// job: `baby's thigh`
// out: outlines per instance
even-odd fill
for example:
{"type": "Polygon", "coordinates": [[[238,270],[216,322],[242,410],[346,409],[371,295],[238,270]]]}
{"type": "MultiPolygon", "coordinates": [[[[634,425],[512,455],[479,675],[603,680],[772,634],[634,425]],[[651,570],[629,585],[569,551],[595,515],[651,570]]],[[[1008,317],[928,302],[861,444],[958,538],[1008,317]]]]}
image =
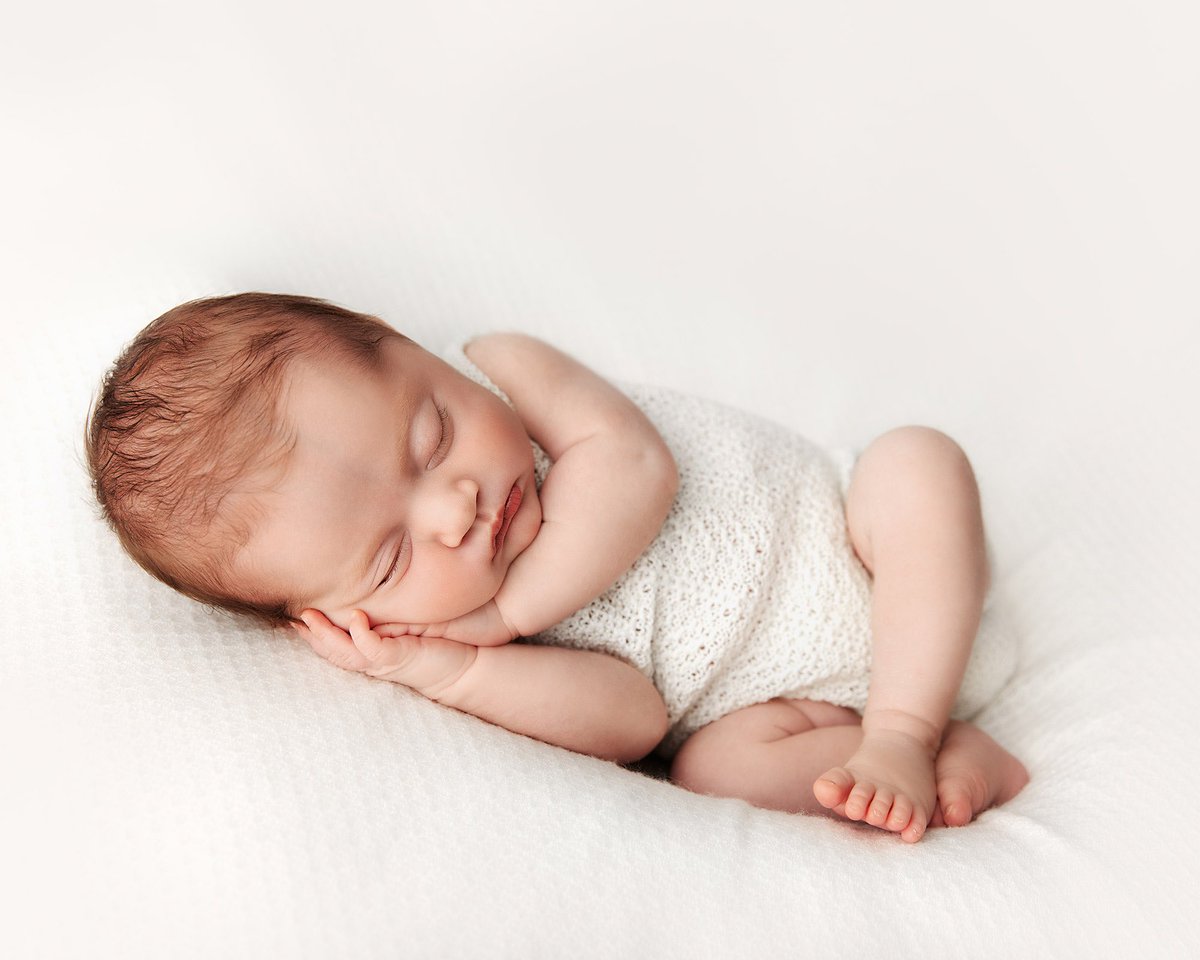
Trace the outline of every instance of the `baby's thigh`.
{"type": "Polygon", "coordinates": [[[697,792],[709,792],[725,781],[739,779],[742,765],[754,762],[755,749],[762,745],[820,727],[861,723],[861,716],[852,710],[825,702],[780,697],[734,711],[696,731],[679,749],[672,762],[670,776],[673,781],[697,792]]]}

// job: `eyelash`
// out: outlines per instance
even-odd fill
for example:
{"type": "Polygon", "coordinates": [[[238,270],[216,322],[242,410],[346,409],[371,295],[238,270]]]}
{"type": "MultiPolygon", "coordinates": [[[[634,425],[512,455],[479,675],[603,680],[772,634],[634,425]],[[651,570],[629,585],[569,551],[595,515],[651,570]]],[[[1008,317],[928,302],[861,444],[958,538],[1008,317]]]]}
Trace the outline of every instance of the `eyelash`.
{"type": "MultiPolygon", "coordinates": [[[[449,420],[447,407],[435,403],[442,427],[442,436],[431,463],[440,461],[447,451],[453,435],[449,420]]],[[[379,584],[380,587],[390,581],[397,568],[400,556],[403,550],[403,541],[392,559],[391,565],[379,584]]]]}
{"type": "Polygon", "coordinates": [[[397,568],[399,559],[403,549],[403,540],[396,552],[388,571],[380,582],[379,586],[383,586],[391,579],[397,568]]]}
{"type": "Polygon", "coordinates": [[[435,461],[440,462],[440,458],[443,457],[448,449],[450,441],[454,435],[450,423],[447,408],[435,403],[437,411],[441,420],[442,435],[441,440],[431,463],[435,461]]]}

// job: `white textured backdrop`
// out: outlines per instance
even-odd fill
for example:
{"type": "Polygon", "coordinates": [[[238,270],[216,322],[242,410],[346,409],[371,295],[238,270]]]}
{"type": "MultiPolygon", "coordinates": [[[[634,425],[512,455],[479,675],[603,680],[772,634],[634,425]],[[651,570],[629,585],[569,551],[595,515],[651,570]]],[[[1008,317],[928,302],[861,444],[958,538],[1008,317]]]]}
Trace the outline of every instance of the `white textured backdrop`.
{"type": "Polygon", "coordinates": [[[3,553],[0,572],[0,955],[19,957],[722,957],[820,953],[842,956],[1193,956],[1200,952],[1195,677],[1200,664],[1196,603],[1200,218],[1200,13],[1188,2],[798,3],[648,2],[117,3],[6,8],[0,28],[0,216],[3,553]],[[1020,673],[978,722],[1025,761],[1034,780],[1016,800],[964,830],[935,831],[913,848],[875,830],[688,795],[667,784],[517,737],[384,684],[336,672],[288,639],[230,621],[174,596],[127,562],[89,504],[79,445],[88,400],[106,366],[137,329],[179,300],[251,289],[310,293],[380,315],[431,347],[462,331],[516,327],[544,336],[611,377],[664,383],[751,409],[831,443],[859,443],[899,423],[927,422],[956,436],[974,460],[997,558],[997,591],[1024,631],[1020,673]]]}

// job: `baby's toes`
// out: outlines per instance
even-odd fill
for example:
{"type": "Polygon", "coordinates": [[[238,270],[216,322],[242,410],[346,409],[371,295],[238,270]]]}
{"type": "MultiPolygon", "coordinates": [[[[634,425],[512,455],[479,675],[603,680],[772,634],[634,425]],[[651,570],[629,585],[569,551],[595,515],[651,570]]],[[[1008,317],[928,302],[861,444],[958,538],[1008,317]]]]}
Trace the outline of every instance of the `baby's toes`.
{"type": "Polygon", "coordinates": [[[865,817],[866,822],[877,827],[882,827],[888,817],[893,805],[894,796],[892,792],[881,787],[875,794],[874,798],[867,809],[865,817]]]}
{"type": "Polygon", "coordinates": [[[822,805],[837,812],[842,813],[838,808],[847,800],[849,793],[855,782],[854,777],[842,767],[833,767],[813,783],[813,793],[822,805]]]}
{"type": "Polygon", "coordinates": [[[947,826],[963,826],[971,821],[973,814],[973,806],[970,792],[964,782],[952,779],[942,780],[938,787],[938,796],[944,819],[947,826]]]}
{"type": "Polygon", "coordinates": [[[846,801],[846,816],[852,820],[862,820],[876,793],[876,789],[873,783],[857,782],[846,801]]]}
{"type": "Polygon", "coordinates": [[[940,802],[935,801],[934,810],[930,820],[929,827],[942,827],[946,826],[942,813],[940,802]]]}
{"type": "Polygon", "coordinates": [[[902,794],[896,797],[892,805],[891,812],[883,825],[885,829],[894,832],[900,832],[908,826],[912,818],[913,810],[912,801],[906,796],[902,794]]]}
{"type": "Polygon", "coordinates": [[[928,824],[929,816],[919,807],[914,807],[913,814],[907,827],[902,830],[900,836],[906,843],[917,843],[925,833],[928,824]]]}

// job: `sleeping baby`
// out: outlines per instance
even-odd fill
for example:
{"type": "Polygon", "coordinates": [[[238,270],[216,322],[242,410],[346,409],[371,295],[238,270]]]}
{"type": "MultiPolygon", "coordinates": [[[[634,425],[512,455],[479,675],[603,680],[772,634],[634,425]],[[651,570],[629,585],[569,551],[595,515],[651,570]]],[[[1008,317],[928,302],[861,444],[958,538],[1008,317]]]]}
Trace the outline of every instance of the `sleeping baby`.
{"type": "Polygon", "coordinates": [[[656,750],[679,786],[768,808],[858,820],[916,843],[930,826],[957,826],[1015,795],[1029,779],[1023,764],[966,719],[994,697],[1016,666],[1012,635],[998,626],[990,608],[988,549],[973,470],[958,444],[934,429],[908,426],[885,433],[860,451],[822,448],[762,418],[697,397],[636,384],[613,385],[555,347],[528,335],[492,332],[431,353],[377,318],[301,296],[248,293],[184,303],[146,326],[108,372],[88,420],[87,451],[95,495],[125,548],[149,573],[196,600],[293,629],[336,667],[396,683],[512,731],[597,757],[628,764],[656,750]]]}

